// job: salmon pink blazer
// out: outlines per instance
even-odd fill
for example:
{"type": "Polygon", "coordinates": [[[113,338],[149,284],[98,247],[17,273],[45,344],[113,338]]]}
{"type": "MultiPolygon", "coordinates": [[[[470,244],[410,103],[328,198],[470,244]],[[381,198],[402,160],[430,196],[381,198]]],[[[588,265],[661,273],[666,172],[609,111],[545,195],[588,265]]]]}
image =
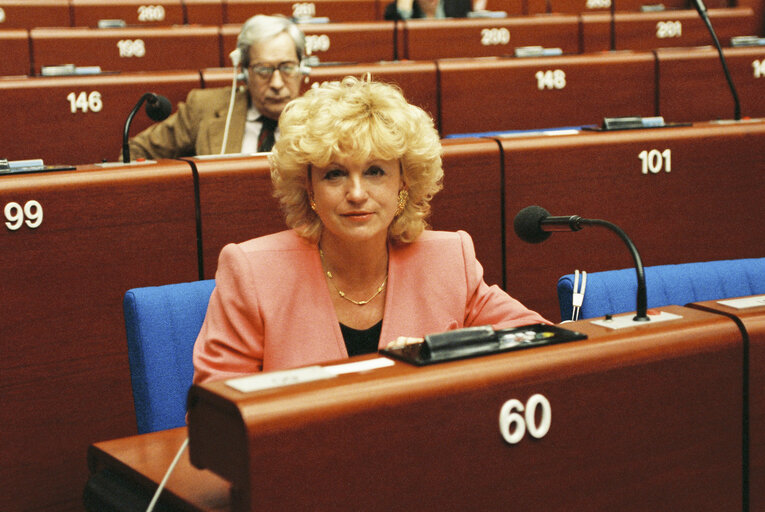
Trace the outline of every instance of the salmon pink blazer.
{"type": "MultiPolygon", "coordinates": [[[[223,247],[219,258],[215,288],[212,293],[203,326],[194,346],[194,383],[226,379],[264,371],[299,367],[348,357],[344,341],[324,275],[317,246],[290,230],[223,247]]],[[[468,326],[492,325],[498,328],[549,322],[508,295],[496,285],[488,286],[483,279],[483,268],[476,259],[472,238],[465,232],[424,231],[412,244],[390,244],[387,290],[380,341],[381,348],[400,336],[421,337],[425,335],[468,326]]]]}

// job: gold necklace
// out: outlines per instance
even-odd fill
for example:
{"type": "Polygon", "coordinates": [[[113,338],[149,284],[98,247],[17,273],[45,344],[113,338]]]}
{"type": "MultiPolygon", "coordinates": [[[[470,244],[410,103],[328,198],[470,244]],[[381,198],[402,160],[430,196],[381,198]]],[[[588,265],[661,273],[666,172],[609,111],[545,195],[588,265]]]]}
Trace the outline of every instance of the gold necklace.
{"type": "Polygon", "coordinates": [[[366,300],[357,301],[349,297],[335,285],[331,271],[327,270],[323,251],[320,247],[319,249],[320,257],[322,264],[322,266],[334,289],[336,290],[340,297],[356,305],[362,306],[370,302],[380,294],[386,285],[388,278],[387,272],[385,278],[383,281],[378,287],[376,291],[366,300]]]}

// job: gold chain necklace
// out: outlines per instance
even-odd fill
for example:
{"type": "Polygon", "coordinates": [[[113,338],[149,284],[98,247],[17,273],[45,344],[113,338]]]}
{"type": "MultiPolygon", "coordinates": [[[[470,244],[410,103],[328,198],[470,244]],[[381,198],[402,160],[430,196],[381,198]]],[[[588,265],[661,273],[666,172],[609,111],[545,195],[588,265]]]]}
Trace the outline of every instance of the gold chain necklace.
{"type": "Polygon", "coordinates": [[[366,300],[357,301],[349,297],[335,285],[331,271],[327,270],[323,251],[320,247],[319,249],[320,257],[322,264],[322,266],[334,289],[336,290],[340,297],[356,305],[362,306],[370,302],[380,294],[386,285],[388,278],[387,272],[385,278],[383,281],[378,287],[376,291],[366,300]]]}

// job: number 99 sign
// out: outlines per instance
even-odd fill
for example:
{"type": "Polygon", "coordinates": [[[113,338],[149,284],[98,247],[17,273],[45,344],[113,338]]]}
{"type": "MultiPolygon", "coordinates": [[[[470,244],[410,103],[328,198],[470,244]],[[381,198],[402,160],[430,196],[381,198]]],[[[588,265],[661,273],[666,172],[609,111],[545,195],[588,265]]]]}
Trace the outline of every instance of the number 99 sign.
{"type": "Polygon", "coordinates": [[[6,220],[5,225],[9,230],[14,231],[20,229],[25,224],[32,229],[39,227],[43,221],[43,209],[41,204],[35,200],[31,200],[26,202],[23,206],[16,202],[10,202],[5,205],[4,210],[4,215],[6,220]]]}

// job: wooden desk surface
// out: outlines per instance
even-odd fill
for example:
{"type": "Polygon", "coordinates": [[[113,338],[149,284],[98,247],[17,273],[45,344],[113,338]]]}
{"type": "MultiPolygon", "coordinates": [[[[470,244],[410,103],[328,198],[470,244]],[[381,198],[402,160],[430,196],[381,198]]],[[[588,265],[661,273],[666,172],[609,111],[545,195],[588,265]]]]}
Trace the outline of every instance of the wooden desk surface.
{"type": "MultiPolygon", "coordinates": [[[[144,493],[139,493],[147,505],[176,455],[187,435],[187,429],[182,427],[175,429],[97,443],[88,448],[88,466],[92,475],[86,491],[86,495],[100,492],[98,477],[94,475],[108,474],[112,483],[117,482],[115,475],[137,484],[144,493]]],[[[199,512],[223,512],[229,510],[229,499],[230,485],[224,480],[209,471],[197,469],[190,464],[187,449],[179,460],[162,493],[160,502],[175,509],[199,512]]]]}
{"type": "MultiPolygon", "coordinates": [[[[226,476],[238,491],[232,495],[232,510],[403,510],[415,503],[418,511],[508,510],[508,503],[519,510],[721,510],[740,511],[742,502],[742,340],[733,320],[683,307],[668,307],[664,311],[682,315],[682,319],[614,332],[584,321],[566,326],[589,333],[589,340],[426,367],[398,363],[388,368],[244,395],[219,382],[191,388],[189,417],[192,461],[226,476]],[[515,445],[504,441],[498,421],[502,404],[516,398],[522,406],[539,393],[550,403],[552,421],[548,432],[536,439],[528,434],[515,445]]],[[[540,419],[537,408],[530,422],[540,419]]]]}
{"type": "MultiPolygon", "coordinates": [[[[748,386],[746,393],[748,397],[748,406],[749,478],[748,482],[749,492],[749,510],[763,510],[765,506],[765,305],[742,309],[738,309],[721,304],[717,301],[706,301],[688,305],[691,307],[735,317],[739,319],[748,336],[748,366],[747,370],[748,386]]],[[[765,296],[762,296],[764,305],[765,296]]]]}

